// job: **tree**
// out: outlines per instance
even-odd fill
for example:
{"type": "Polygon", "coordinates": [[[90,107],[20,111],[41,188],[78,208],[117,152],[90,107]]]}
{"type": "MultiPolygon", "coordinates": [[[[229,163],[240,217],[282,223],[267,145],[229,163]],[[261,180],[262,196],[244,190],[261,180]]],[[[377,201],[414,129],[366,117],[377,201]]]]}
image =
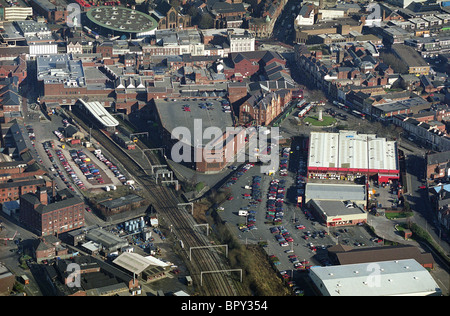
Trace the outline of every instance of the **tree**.
{"type": "Polygon", "coordinates": [[[210,14],[203,14],[200,19],[199,24],[198,23],[199,28],[203,29],[207,29],[214,28],[214,20],[210,14]]]}
{"type": "Polygon", "coordinates": [[[197,192],[199,192],[204,189],[205,185],[203,182],[198,182],[200,183],[197,183],[195,188],[197,192]]]}

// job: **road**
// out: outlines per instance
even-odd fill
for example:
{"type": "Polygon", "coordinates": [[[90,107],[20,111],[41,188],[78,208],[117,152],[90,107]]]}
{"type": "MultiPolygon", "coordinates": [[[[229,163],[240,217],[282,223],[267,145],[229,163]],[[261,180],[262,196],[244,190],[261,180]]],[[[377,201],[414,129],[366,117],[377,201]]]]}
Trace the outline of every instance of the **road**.
{"type": "Polygon", "coordinates": [[[12,237],[17,230],[17,234],[15,240],[16,242],[20,240],[22,241],[18,244],[12,241],[6,241],[6,245],[4,241],[0,241],[0,260],[14,275],[19,276],[24,274],[28,276],[31,284],[26,286],[26,291],[28,295],[38,296],[42,296],[40,289],[35,281],[34,275],[30,269],[23,269],[18,265],[20,264],[19,259],[23,252],[23,250],[28,248],[39,238],[31,232],[17,224],[17,220],[6,215],[0,212],[0,220],[2,223],[3,228],[0,234],[1,237],[12,237]]]}
{"type": "MultiPolygon", "coordinates": [[[[358,118],[335,106],[330,101],[326,101],[323,110],[332,108],[337,114],[346,115],[345,121],[338,115],[336,125],[341,125],[347,129],[355,130],[361,133],[373,133],[379,136],[397,140],[400,149],[403,149],[406,155],[407,181],[410,189],[406,197],[414,213],[412,220],[429,233],[436,243],[442,247],[446,254],[450,256],[450,245],[446,241],[442,239],[442,235],[434,213],[428,197],[427,191],[418,187],[425,185],[425,157],[426,149],[404,138],[398,130],[389,126],[385,126],[378,122],[372,122],[358,118]]],[[[280,125],[280,134],[287,138],[300,135],[308,136],[311,131],[320,131],[337,132],[336,127],[320,128],[307,126],[302,123],[298,125],[294,118],[296,111],[280,125]]],[[[322,100],[322,94],[305,87],[304,89],[306,97],[308,101],[318,101],[322,100]]],[[[294,79],[298,79],[294,71],[294,79]]]]}
{"type": "Polygon", "coordinates": [[[415,147],[408,143],[408,141],[402,140],[399,144],[405,144],[406,161],[407,181],[410,187],[406,196],[407,199],[414,213],[413,222],[414,222],[428,232],[430,235],[449,257],[450,255],[450,247],[449,243],[442,239],[441,229],[436,218],[436,215],[430,202],[428,191],[428,189],[420,189],[419,187],[425,184],[425,179],[426,161],[424,149],[415,147]]]}

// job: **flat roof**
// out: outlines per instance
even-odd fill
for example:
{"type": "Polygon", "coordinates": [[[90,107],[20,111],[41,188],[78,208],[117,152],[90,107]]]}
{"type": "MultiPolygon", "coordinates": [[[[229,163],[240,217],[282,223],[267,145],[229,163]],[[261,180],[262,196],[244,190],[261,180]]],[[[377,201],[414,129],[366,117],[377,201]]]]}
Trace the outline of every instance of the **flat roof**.
{"type": "Polygon", "coordinates": [[[344,201],[319,200],[318,200],[313,199],[312,202],[314,202],[317,207],[321,210],[321,212],[329,218],[332,218],[337,216],[356,215],[360,214],[361,215],[365,215],[367,218],[367,213],[363,211],[360,207],[353,205],[353,202],[348,203],[353,207],[347,207],[344,201]]]}
{"type": "Polygon", "coordinates": [[[113,6],[99,6],[88,11],[87,16],[90,21],[102,27],[121,32],[138,33],[147,32],[156,29],[157,25],[156,21],[151,16],[136,10],[123,7],[113,6]]]}
{"type": "Polygon", "coordinates": [[[375,105],[373,106],[375,107],[379,110],[386,113],[398,111],[408,109],[419,106],[430,105],[430,102],[427,101],[420,97],[414,97],[408,99],[375,105]]]}
{"type": "Polygon", "coordinates": [[[333,247],[328,249],[329,252],[335,253],[338,260],[341,265],[347,264],[366,263],[377,261],[399,260],[406,259],[414,259],[422,265],[436,264],[435,263],[432,253],[422,253],[418,247],[410,245],[402,245],[398,246],[368,247],[358,248],[360,247],[349,250],[344,249],[346,248],[339,249],[338,247],[333,247]]]}
{"type": "Polygon", "coordinates": [[[59,83],[63,83],[65,87],[82,87],[86,86],[84,69],[81,60],[74,60],[70,54],[55,54],[57,55],[45,56],[39,56],[36,58],[37,74],[37,80],[42,81],[46,84],[59,83]]]}
{"type": "Polygon", "coordinates": [[[375,171],[386,172],[390,170],[398,170],[398,161],[396,151],[396,142],[392,141],[388,141],[384,138],[379,138],[373,134],[359,134],[355,131],[341,131],[337,133],[311,132],[310,139],[310,144],[308,160],[308,170],[320,170],[320,168],[329,170],[348,169],[351,171],[357,171],[366,172],[370,170],[375,171]]]}
{"type": "Polygon", "coordinates": [[[364,185],[345,184],[334,184],[312,183],[306,183],[305,194],[306,202],[311,199],[320,200],[331,200],[344,201],[349,200],[354,202],[365,201],[366,197],[366,191],[364,185]]]}
{"type": "Polygon", "coordinates": [[[438,285],[429,272],[414,259],[400,260],[382,261],[366,263],[320,267],[320,266],[311,267],[310,271],[311,277],[318,286],[319,282],[324,295],[335,296],[383,296],[406,295],[439,295],[441,291],[438,285]]]}
{"type": "MultiPolygon", "coordinates": [[[[194,132],[194,128],[200,127],[202,134],[205,129],[209,127],[218,127],[225,133],[227,127],[233,127],[233,122],[231,113],[227,113],[222,110],[222,106],[218,99],[213,100],[203,101],[200,100],[196,101],[176,101],[154,100],[162,126],[170,133],[177,127],[186,127],[191,133],[191,138],[189,141],[188,145],[193,146],[194,137],[198,135],[194,132]],[[204,104],[209,101],[214,106],[204,106],[204,108],[199,107],[202,102],[204,104]],[[186,111],[182,108],[186,105],[189,105],[190,111],[186,111]],[[202,125],[198,125],[200,121],[202,125]]],[[[211,141],[207,139],[196,139],[200,145],[205,145],[211,141]]]]}
{"type": "Polygon", "coordinates": [[[96,101],[90,102],[86,102],[82,99],[78,99],[78,100],[96,119],[102,124],[107,127],[114,127],[119,125],[119,123],[105,108],[100,102],[96,101]]]}
{"type": "Polygon", "coordinates": [[[94,229],[89,231],[86,236],[87,239],[95,242],[107,248],[113,248],[117,249],[128,245],[128,242],[126,240],[119,237],[107,231],[100,228],[96,229],[94,229]]]}
{"type": "Polygon", "coordinates": [[[406,63],[408,67],[430,67],[428,64],[417,51],[413,48],[409,46],[402,44],[393,44],[392,46],[392,50],[406,63]]]}

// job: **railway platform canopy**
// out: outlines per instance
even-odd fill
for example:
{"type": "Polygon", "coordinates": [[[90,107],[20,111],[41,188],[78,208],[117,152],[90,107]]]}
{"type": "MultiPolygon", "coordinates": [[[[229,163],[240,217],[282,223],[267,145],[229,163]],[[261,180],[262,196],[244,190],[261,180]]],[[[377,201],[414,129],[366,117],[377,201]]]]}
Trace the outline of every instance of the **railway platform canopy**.
{"type": "Polygon", "coordinates": [[[118,120],[113,117],[100,102],[96,101],[91,102],[87,102],[81,99],[78,99],[76,104],[79,105],[82,110],[88,113],[100,124],[105,128],[109,129],[113,129],[120,124],[119,123],[118,120]]]}

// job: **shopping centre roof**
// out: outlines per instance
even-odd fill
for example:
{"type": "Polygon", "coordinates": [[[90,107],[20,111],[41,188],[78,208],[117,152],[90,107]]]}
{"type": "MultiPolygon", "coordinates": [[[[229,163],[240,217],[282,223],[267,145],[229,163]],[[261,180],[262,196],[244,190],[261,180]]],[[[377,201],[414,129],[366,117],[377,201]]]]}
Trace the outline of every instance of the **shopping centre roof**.
{"type": "Polygon", "coordinates": [[[156,29],[157,25],[156,21],[150,16],[139,11],[123,7],[115,6],[99,6],[88,11],[87,16],[90,21],[100,26],[116,31],[132,33],[141,33],[156,29]]]}

